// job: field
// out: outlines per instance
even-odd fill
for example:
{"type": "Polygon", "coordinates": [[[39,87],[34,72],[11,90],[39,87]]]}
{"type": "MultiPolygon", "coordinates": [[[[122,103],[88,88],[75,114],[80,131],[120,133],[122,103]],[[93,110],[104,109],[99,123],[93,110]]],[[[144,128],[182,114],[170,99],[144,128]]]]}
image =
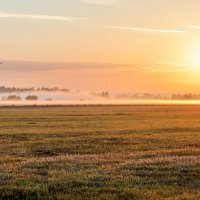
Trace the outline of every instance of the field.
{"type": "Polygon", "coordinates": [[[0,107],[0,200],[31,199],[60,199],[79,200],[83,199],[100,200],[156,199],[200,199],[200,106],[175,106],[171,105],[165,106],[91,106],[39,107],[0,107]]]}

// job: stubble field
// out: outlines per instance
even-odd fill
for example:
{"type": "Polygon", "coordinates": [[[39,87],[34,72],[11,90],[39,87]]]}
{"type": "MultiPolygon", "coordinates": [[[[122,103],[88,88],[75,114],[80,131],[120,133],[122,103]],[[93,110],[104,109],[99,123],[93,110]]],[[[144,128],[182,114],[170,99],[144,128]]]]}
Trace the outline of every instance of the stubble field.
{"type": "Polygon", "coordinates": [[[177,106],[173,105],[161,106],[91,106],[11,107],[0,108],[0,199],[64,199],[75,200],[88,199],[101,200],[156,199],[200,199],[200,106],[177,106]]]}

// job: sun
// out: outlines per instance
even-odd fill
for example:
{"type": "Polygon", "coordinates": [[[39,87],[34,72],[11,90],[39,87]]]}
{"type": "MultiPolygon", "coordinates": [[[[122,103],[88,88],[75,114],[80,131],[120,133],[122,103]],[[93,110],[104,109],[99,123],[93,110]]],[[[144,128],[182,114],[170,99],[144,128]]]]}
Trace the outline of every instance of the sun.
{"type": "Polygon", "coordinates": [[[188,59],[188,63],[190,67],[192,67],[196,72],[196,70],[200,71],[200,50],[199,48],[195,48],[197,49],[193,49],[188,55],[190,56],[186,56],[188,59]]]}
{"type": "Polygon", "coordinates": [[[186,51],[183,50],[184,53],[181,55],[183,60],[185,60],[186,63],[191,70],[194,69],[196,72],[196,69],[199,73],[200,71],[200,39],[196,39],[198,40],[192,42],[186,47],[186,51]]]}
{"type": "Polygon", "coordinates": [[[194,64],[200,67],[200,50],[199,52],[195,52],[193,58],[193,60],[194,64]]]}

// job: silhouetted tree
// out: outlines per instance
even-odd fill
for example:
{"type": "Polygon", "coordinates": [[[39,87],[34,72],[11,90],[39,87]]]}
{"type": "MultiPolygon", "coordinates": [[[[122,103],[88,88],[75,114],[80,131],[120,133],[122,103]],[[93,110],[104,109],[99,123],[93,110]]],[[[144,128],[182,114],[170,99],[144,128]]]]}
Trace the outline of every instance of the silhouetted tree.
{"type": "Polygon", "coordinates": [[[21,97],[19,96],[13,95],[11,95],[7,97],[7,100],[10,101],[20,101],[21,99],[21,97]]]}
{"type": "Polygon", "coordinates": [[[38,99],[38,97],[34,95],[30,95],[25,98],[25,99],[29,101],[37,101],[38,99]]]}

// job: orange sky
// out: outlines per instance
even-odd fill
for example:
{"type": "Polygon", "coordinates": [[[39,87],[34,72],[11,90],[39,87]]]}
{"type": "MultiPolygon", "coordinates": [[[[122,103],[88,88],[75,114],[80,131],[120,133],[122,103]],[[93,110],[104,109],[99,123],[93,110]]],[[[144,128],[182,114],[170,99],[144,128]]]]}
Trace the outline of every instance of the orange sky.
{"type": "Polygon", "coordinates": [[[164,92],[198,92],[200,84],[200,79],[198,78],[200,74],[200,16],[199,12],[200,0],[175,0],[171,1],[163,0],[73,0],[66,1],[62,0],[45,0],[41,1],[37,0],[29,0],[28,2],[24,0],[19,4],[17,0],[8,0],[0,3],[0,20],[1,30],[0,45],[1,43],[0,53],[1,57],[5,64],[1,66],[0,71],[2,79],[0,84],[13,85],[41,85],[69,87],[87,90],[99,90],[104,89],[107,84],[109,89],[115,91],[141,91],[164,92]],[[22,64],[31,70],[20,67],[18,62],[13,62],[17,60],[28,61],[22,64]],[[79,67],[70,66],[69,62],[81,63],[79,67]],[[30,61],[38,61],[37,66],[34,67],[30,61]],[[50,70],[47,65],[51,62],[54,62],[50,70]],[[59,62],[64,62],[61,68],[59,62]],[[90,63],[89,67],[83,63],[90,63]],[[99,66],[99,63],[107,63],[99,66]],[[41,63],[46,60],[47,64],[41,63]]]}

